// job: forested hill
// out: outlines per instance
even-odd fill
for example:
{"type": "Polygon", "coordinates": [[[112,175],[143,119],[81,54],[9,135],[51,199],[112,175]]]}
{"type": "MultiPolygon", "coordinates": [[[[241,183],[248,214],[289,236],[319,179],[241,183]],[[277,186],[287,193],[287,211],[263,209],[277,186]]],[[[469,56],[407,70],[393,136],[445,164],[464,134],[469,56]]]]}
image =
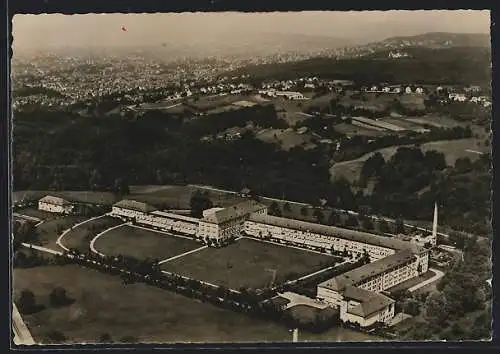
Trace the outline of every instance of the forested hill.
{"type": "Polygon", "coordinates": [[[443,49],[413,47],[407,49],[411,57],[394,59],[386,57],[383,61],[376,53],[371,56],[349,59],[336,59],[321,57],[295,62],[248,66],[238,70],[236,74],[249,74],[257,80],[286,79],[296,78],[298,76],[320,76],[325,78],[353,80],[362,83],[386,82],[397,83],[442,84],[489,84],[491,80],[491,50],[486,47],[455,47],[443,49]]]}

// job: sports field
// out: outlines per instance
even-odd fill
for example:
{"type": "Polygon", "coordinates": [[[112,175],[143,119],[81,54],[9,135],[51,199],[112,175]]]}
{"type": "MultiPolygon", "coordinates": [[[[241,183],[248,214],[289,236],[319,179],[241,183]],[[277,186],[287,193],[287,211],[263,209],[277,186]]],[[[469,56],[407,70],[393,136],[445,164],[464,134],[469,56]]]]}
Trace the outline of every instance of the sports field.
{"type": "Polygon", "coordinates": [[[115,255],[119,254],[123,255],[132,256],[139,259],[154,259],[163,260],[203,246],[191,239],[167,234],[135,227],[128,225],[124,225],[104,233],[96,241],[94,246],[97,251],[107,255],[115,255]]]}
{"type": "Polygon", "coordinates": [[[122,221],[116,218],[113,218],[109,216],[104,216],[89,221],[76,227],[71,230],[65,235],[61,241],[62,244],[68,248],[76,248],[82,252],[86,252],[89,248],[89,244],[94,235],[92,233],[93,230],[95,235],[96,234],[109,228],[118,225],[122,223],[122,221]]]}
{"type": "Polygon", "coordinates": [[[23,289],[30,289],[35,295],[37,303],[45,305],[45,309],[37,313],[23,317],[35,340],[47,343],[46,334],[51,331],[59,331],[67,337],[66,343],[96,343],[103,334],[107,334],[116,342],[125,337],[134,338],[133,342],[154,343],[197,342],[227,342],[278,341],[291,340],[291,336],[286,327],[274,323],[252,318],[207,304],[192,300],[176,294],[143,284],[124,285],[119,277],[103,274],[97,271],[73,265],[49,266],[13,270],[13,295],[16,300],[23,289]],[[54,308],[49,306],[48,297],[53,288],[59,286],[64,287],[69,297],[76,301],[68,307],[54,308]]]}
{"type": "Polygon", "coordinates": [[[37,218],[41,220],[48,220],[53,219],[58,217],[58,215],[54,213],[52,213],[45,211],[39,210],[34,207],[30,207],[32,208],[27,208],[15,211],[18,214],[24,215],[29,217],[33,217],[37,218]]]}
{"type": "Polygon", "coordinates": [[[326,267],[326,263],[333,259],[329,256],[278,245],[243,238],[228,246],[221,248],[208,248],[185,256],[163,264],[163,269],[186,276],[218,285],[222,285],[232,289],[249,288],[262,288],[270,285],[273,276],[270,270],[276,269],[276,283],[283,282],[287,277],[296,278],[301,275],[305,275],[326,267]]]}

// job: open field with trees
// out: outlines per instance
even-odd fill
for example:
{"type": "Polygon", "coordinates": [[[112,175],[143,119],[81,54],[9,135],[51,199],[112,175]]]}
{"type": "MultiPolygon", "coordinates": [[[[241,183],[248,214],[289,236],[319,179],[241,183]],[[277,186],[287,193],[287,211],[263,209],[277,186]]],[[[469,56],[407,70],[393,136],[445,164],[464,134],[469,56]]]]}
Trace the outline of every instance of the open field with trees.
{"type": "Polygon", "coordinates": [[[256,289],[269,287],[273,278],[272,269],[276,270],[275,285],[287,280],[292,280],[304,275],[309,274],[331,265],[332,257],[287,247],[243,238],[221,249],[209,248],[196,252],[163,264],[163,269],[186,276],[218,285],[223,285],[229,288],[237,290],[243,287],[256,289]]]}
{"type": "Polygon", "coordinates": [[[29,289],[34,295],[36,303],[45,306],[43,310],[23,317],[37,342],[48,343],[98,343],[107,340],[118,342],[168,343],[181,342],[279,341],[290,340],[291,336],[286,327],[268,321],[253,319],[244,315],[221,309],[209,304],[205,304],[179,295],[140,283],[124,285],[119,277],[114,277],[74,265],[50,266],[14,270],[14,299],[19,299],[21,291],[29,289]],[[68,296],[75,300],[70,306],[54,308],[49,305],[49,296],[55,287],[61,287],[65,289],[68,296]]]}
{"type": "Polygon", "coordinates": [[[193,240],[163,233],[142,229],[127,225],[122,226],[104,233],[94,244],[97,251],[107,255],[117,255],[130,256],[141,260],[150,259],[157,259],[160,261],[200,247],[202,246],[193,240]]]}

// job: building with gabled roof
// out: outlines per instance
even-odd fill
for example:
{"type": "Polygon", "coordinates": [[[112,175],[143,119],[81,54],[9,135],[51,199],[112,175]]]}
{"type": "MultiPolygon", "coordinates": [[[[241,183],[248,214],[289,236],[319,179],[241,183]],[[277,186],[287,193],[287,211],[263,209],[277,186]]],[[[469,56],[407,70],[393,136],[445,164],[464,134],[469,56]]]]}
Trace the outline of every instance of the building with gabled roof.
{"type": "Polygon", "coordinates": [[[342,304],[340,306],[340,319],[345,322],[357,323],[362,327],[367,327],[373,325],[378,322],[385,323],[389,321],[394,317],[395,307],[395,300],[385,295],[356,287],[348,286],[344,291],[342,304]]]}
{"type": "Polygon", "coordinates": [[[53,213],[66,214],[72,214],[76,208],[75,204],[69,201],[59,197],[48,195],[38,200],[38,209],[44,211],[53,213]]]}
{"type": "Polygon", "coordinates": [[[131,220],[135,220],[138,217],[146,215],[152,212],[158,210],[152,206],[151,206],[146,203],[133,200],[124,199],[114,204],[112,207],[111,215],[131,220]]]}
{"type": "Polygon", "coordinates": [[[238,236],[241,232],[243,228],[244,222],[252,214],[267,214],[267,207],[253,200],[246,200],[246,201],[224,208],[214,208],[211,210],[205,211],[203,217],[200,221],[198,230],[197,237],[211,243],[218,244],[223,243],[238,236]]]}

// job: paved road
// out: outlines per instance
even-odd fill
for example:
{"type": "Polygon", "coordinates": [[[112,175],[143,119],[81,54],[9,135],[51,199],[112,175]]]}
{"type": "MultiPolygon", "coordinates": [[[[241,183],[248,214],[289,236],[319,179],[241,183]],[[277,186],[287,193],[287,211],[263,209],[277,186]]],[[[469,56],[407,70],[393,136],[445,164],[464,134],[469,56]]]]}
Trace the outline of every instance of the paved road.
{"type": "Polygon", "coordinates": [[[444,273],[442,271],[435,269],[428,269],[434,272],[435,274],[433,277],[426,280],[409,288],[408,290],[409,292],[413,292],[419,289],[440,279],[444,276],[444,273]]]}
{"type": "Polygon", "coordinates": [[[12,325],[14,337],[13,340],[16,345],[32,345],[36,344],[29,330],[23,320],[16,306],[13,302],[12,319],[12,325]]]}
{"type": "Polygon", "coordinates": [[[162,264],[176,259],[180,258],[189,254],[197,252],[208,248],[208,246],[203,246],[192,250],[188,251],[184,253],[177,255],[161,261],[157,264],[162,264]]]}
{"type": "Polygon", "coordinates": [[[91,240],[90,245],[90,250],[95,253],[101,256],[105,256],[106,255],[98,251],[97,250],[95,247],[95,243],[99,237],[100,237],[104,234],[110,231],[123,226],[125,225],[129,225],[131,223],[123,223],[116,226],[114,226],[105,230],[98,234],[91,240]]]}
{"type": "Polygon", "coordinates": [[[66,251],[69,251],[69,248],[63,245],[62,241],[66,234],[73,230],[73,229],[91,221],[94,220],[107,216],[108,216],[108,214],[104,214],[96,217],[91,218],[79,223],[74,225],[68,229],[63,232],[58,238],[56,241],[56,244],[60,247],[66,251]]]}

